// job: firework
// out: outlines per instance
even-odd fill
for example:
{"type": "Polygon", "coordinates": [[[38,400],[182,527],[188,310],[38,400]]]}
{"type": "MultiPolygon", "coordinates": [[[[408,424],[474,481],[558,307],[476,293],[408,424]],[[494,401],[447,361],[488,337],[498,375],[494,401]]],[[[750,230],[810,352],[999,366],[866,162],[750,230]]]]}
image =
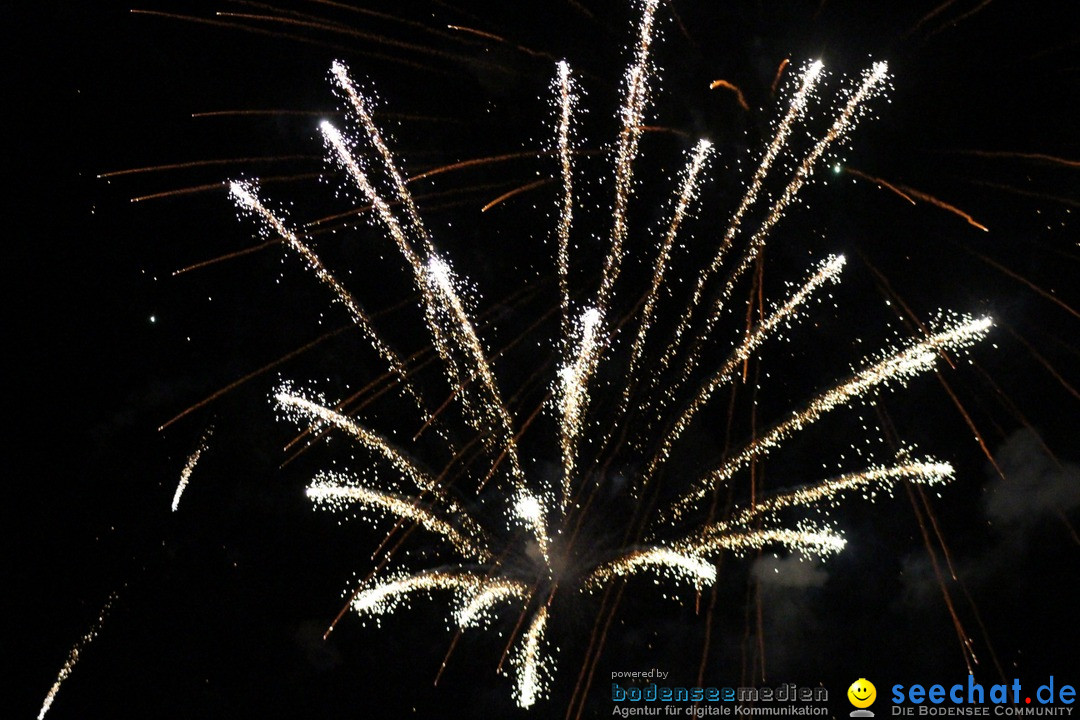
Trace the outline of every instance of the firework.
{"type": "MultiPolygon", "coordinates": [[[[795,434],[835,410],[930,370],[941,353],[961,351],[986,335],[992,321],[950,314],[923,337],[864,359],[852,372],[730,455],[719,465],[668,490],[669,505],[656,511],[642,501],[643,522],[606,552],[586,553],[575,547],[594,473],[581,447],[590,430],[599,368],[606,363],[623,381],[615,426],[636,414],[668,427],[633,487],[639,492],[661,480],[673,448],[710,401],[765,344],[805,315],[816,292],[839,279],[844,257],[829,256],[734,345],[726,360],[692,388],[691,402],[676,413],[666,412],[676,388],[686,388],[741,276],[758,259],[772,231],[833,147],[848,135],[868,103],[888,83],[885,63],[875,63],[844,95],[832,123],[805,155],[792,161],[793,172],[733,257],[735,245],[778,157],[791,150],[788,139],[808,113],[824,66],[810,62],[797,77],[787,106],[734,214],[703,269],[690,275],[693,290],[676,326],[660,348],[660,371],[683,359],[675,385],[655,397],[662,372],[653,372],[650,392],[634,393],[634,373],[643,366],[667,276],[671,274],[679,229],[692,209],[712,146],[701,140],[690,155],[674,197],[671,221],[656,236],[656,263],[639,307],[627,361],[615,352],[620,323],[612,307],[625,258],[640,136],[648,119],[657,0],[645,0],[624,82],[619,131],[613,150],[612,224],[596,290],[578,295],[570,285],[570,240],[574,227],[573,110],[577,99],[568,63],[557,64],[555,143],[561,187],[554,233],[560,309],[559,336],[550,343],[560,360],[545,407],[554,417],[561,460],[559,483],[533,478],[517,443],[532,419],[519,423],[504,399],[493,362],[473,322],[467,293],[426,227],[393,151],[373,120],[370,100],[357,88],[344,64],[334,63],[330,72],[359,125],[354,139],[326,121],[319,126],[332,161],[348,176],[411,271],[420,309],[454,399],[491,462],[477,478],[476,493],[491,479],[496,487],[478,504],[449,489],[448,472],[430,473],[404,448],[345,412],[342,406],[286,386],[273,396],[279,410],[302,427],[335,429],[351,437],[393,476],[386,481],[372,467],[365,474],[319,473],[306,494],[319,508],[368,510],[373,525],[383,517],[424,530],[445,542],[459,557],[431,569],[383,569],[392,555],[350,595],[349,607],[361,617],[378,617],[405,607],[415,597],[448,596],[458,628],[490,627],[507,609],[520,615],[507,647],[514,700],[527,709],[549,694],[556,675],[556,652],[548,638],[557,595],[573,597],[638,573],[698,590],[716,583],[718,557],[774,546],[821,558],[840,551],[846,544],[841,531],[826,522],[785,524],[781,510],[833,504],[855,491],[869,498],[902,480],[926,485],[950,479],[953,467],[933,459],[914,460],[908,448],[895,460],[770,497],[756,498],[719,520],[701,512],[703,499],[795,434]],[[729,270],[699,329],[691,335],[692,317],[714,290],[719,272],[729,270]],[[379,188],[392,187],[393,201],[383,196],[379,188]],[[369,162],[359,146],[369,146],[369,162]]],[[[252,183],[232,183],[233,199],[300,256],[347,310],[419,408],[425,425],[442,412],[429,413],[406,363],[380,338],[362,307],[327,270],[306,243],[260,200],[252,183]]]]}
{"type": "Polygon", "coordinates": [[[113,594],[108,599],[102,608],[97,618],[85,635],[71,648],[67,659],[61,668],[55,681],[46,696],[38,715],[38,720],[42,720],[50,709],[62,685],[72,673],[86,647],[96,638],[117,595],[113,594]]]}
{"type": "Polygon", "coordinates": [[[176,512],[178,508],[181,498],[188,485],[195,468],[202,454],[206,451],[209,438],[213,429],[208,429],[204,434],[197,449],[189,456],[181,473],[180,478],[171,503],[171,511],[176,512]]]}

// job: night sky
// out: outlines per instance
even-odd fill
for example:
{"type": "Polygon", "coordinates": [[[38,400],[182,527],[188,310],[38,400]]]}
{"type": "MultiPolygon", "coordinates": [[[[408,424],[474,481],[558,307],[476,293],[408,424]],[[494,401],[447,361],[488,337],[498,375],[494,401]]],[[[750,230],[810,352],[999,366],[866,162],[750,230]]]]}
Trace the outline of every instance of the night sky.
{"type": "MultiPolygon", "coordinates": [[[[14,362],[7,408],[7,600],[5,718],[33,717],[73,646],[115,592],[109,617],[58,694],[49,718],[225,717],[564,717],[600,607],[600,594],[561,597],[548,636],[561,649],[551,697],[526,714],[512,706],[509,678],[495,673],[506,638],[472,630],[459,641],[437,686],[432,683],[453,639],[446,599],[418,600],[375,626],[347,614],[328,641],[321,638],[390,525],[313,511],[303,490],[319,469],[360,470],[367,459],[341,435],[319,442],[292,461],[295,425],[276,417],[269,396],[284,378],[342,399],[384,371],[357,331],[345,329],[158,431],[185,407],[348,323],[348,315],[280,244],[177,275],[176,270],[262,243],[250,218],[238,218],[221,181],[263,177],[263,194],[299,224],[361,205],[323,155],[319,119],[348,123],[327,79],[331,60],[345,59],[359,83],[380,96],[377,116],[410,174],[460,160],[552,148],[554,61],[568,59],[582,89],[578,166],[581,197],[572,282],[593,289],[610,227],[611,149],[635,12],[628,2],[355,1],[367,14],[316,3],[147,2],[44,3],[7,21],[16,37],[6,80],[9,116],[7,326],[14,362]],[[181,470],[210,427],[213,432],[176,513],[169,508],[181,470]],[[112,171],[206,160],[225,162],[102,178],[112,171]],[[217,11],[293,18],[320,28],[214,15],[217,11]],[[134,9],[204,18],[220,25],[135,13],[134,9]]],[[[977,656],[979,681],[1080,682],[1080,508],[1078,270],[1077,24],[1066,2],[795,2],[671,0],[659,11],[654,100],[641,146],[624,285],[645,288],[677,173],[698,137],[717,147],[675,271],[674,294],[682,298],[729,220],[784,101],[770,91],[779,63],[823,59],[830,74],[806,129],[816,137],[829,123],[836,91],[875,60],[889,60],[893,83],[773,231],[760,274],[764,298],[777,298],[827,253],[846,253],[845,280],[794,329],[762,350],[731,407],[720,395],[672,458],[669,482],[704,472],[753,433],[752,376],[758,376],[757,428],[768,427],[878,349],[912,335],[901,306],[926,322],[941,308],[996,318],[992,338],[931,374],[830,415],[765,460],[754,479],[767,494],[861,466],[850,452],[883,417],[899,439],[956,466],[956,480],[926,492],[949,557],[928,527],[948,595],[977,656]],[[972,218],[889,192],[855,172],[939,198],[972,218]],[[751,110],[744,109],[715,79],[739,86],[751,110]],[[999,468],[982,451],[959,403],[999,468]]],[[[823,684],[835,716],[849,711],[841,693],[859,676],[878,684],[962,682],[968,669],[908,491],[902,487],[871,504],[852,497],[830,514],[849,546],[827,562],[799,562],[781,551],[722,559],[704,678],[705,685],[823,684]]],[[[440,175],[411,185],[437,244],[470,286],[485,345],[497,350],[559,305],[553,270],[556,182],[479,210],[510,189],[558,174],[554,158],[533,156],[440,175]]],[[[581,708],[584,716],[610,716],[610,673],[659,667],[677,684],[697,684],[710,597],[642,575],[629,581],[581,708]]],[[[430,344],[400,257],[379,227],[362,218],[310,241],[405,355],[430,344]]],[[[519,419],[530,414],[549,387],[555,313],[495,361],[496,374],[519,419]]],[[[630,453],[595,474],[601,500],[583,528],[583,543],[600,554],[616,542],[633,504],[622,490],[643,459],[630,453]]],[[[421,424],[402,397],[390,393],[359,416],[406,444],[421,424]]],[[[523,439],[531,477],[554,477],[559,459],[548,412],[523,439]]],[[[752,272],[743,281],[706,361],[718,364],[745,321],[752,272]]],[[[417,532],[408,539],[409,568],[432,567],[455,559],[447,548],[417,532]]],[[[596,414],[614,413],[621,388],[617,367],[600,377],[596,414]]],[[[450,392],[433,364],[417,375],[438,403],[450,392]]],[[[436,468],[446,455],[429,432],[412,449],[436,468]]],[[[680,304],[669,301],[656,327],[671,329],[680,304]]],[[[747,500],[749,472],[735,478],[734,502],[747,500]]],[[[518,614],[507,610],[493,627],[509,634],[518,614]]],[[[447,421],[468,438],[458,410],[447,421]]]]}

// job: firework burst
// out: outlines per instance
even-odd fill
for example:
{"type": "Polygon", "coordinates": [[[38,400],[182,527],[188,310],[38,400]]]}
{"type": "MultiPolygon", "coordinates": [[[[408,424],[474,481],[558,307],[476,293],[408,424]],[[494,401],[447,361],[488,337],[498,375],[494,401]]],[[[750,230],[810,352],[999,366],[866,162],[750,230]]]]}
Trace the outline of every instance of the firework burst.
{"type": "Polygon", "coordinates": [[[427,229],[390,145],[373,120],[370,101],[357,88],[343,63],[334,63],[330,74],[359,126],[354,138],[327,121],[319,127],[332,162],[345,173],[405,260],[433,346],[442,364],[453,402],[431,405],[408,363],[377,330],[369,315],[282,214],[269,208],[255,182],[232,182],[234,202],[302,260],[360,327],[427,427],[431,425],[457,458],[464,452],[444,429],[446,406],[458,404],[484,455],[464,473],[473,485],[467,489],[447,471],[433,472],[392,438],[313,394],[285,385],[273,395],[278,410],[305,428],[332,429],[355,439],[392,478],[366,473],[319,473],[306,492],[318,508],[367,510],[373,523],[392,518],[394,530],[411,525],[439,539],[449,556],[442,565],[416,570],[402,565],[384,571],[392,557],[350,594],[349,607],[361,616],[374,617],[400,609],[416,598],[448,597],[459,628],[489,627],[508,610],[520,616],[507,648],[515,702],[526,709],[547,696],[555,677],[557,652],[549,637],[555,597],[575,596],[640,573],[693,591],[716,583],[718,556],[774,546],[821,558],[842,550],[843,534],[826,520],[785,522],[783,510],[828,505],[851,493],[869,497],[902,481],[927,484],[948,481],[953,467],[905,448],[897,458],[771,497],[754,497],[719,520],[705,511],[710,495],[795,434],[831,412],[932,369],[939,355],[961,351],[987,334],[990,320],[948,314],[925,336],[863,359],[848,374],[711,467],[690,478],[665,474],[673,450],[720,388],[738,381],[740,369],[770,341],[807,314],[815,297],[840,278],[844,257],[826,257],[733,346],[727,358],[701,380],[697,371],[740,279],[760,257],[772,231],[820,165],[850,133],[868,104],[887,85],[887,65],[877,62],[841,94],[832,122],[803,156],[776,161],[795,152],[788,139],[810,111],[825,70],[820,62],[808,63],[797,76],[786,107],[731,220],[704,267],[690,273],[692,293],[670,334],[661,340],[656,306],[665,300],[683,222],[692,213],[713,148],[703,140],[692,151],[675,190],[671,218],[655,236],[656,261],[640,302],[620,318],[616,298],[633,292],[620,283],[630,235],[635,166],[656,73],[650,58],[659,1],[645,0],[624,82],[619,133],[611,150],[614,177],[610,235],[595,287],[572,287],[570,267],[575,215],[573,118],[577,96],[570,66],[563,62],[555,68],[556,150],[562,187],[554,232],[561,315],[558,337],[549,342],[560,358],[544,408],[553,420],[560,463],[557,481],[530,469],[519,442],[531,421],[517,418],[501,391],[495,366],[472,317],[469,294],[427,229]],[[635,513],[621,542],[585,552],[578,541],[595,487],[597,449],[633,448],[641,457],[641,469],[628,485],[636,500],[635,513]],[[596,418],[601,367],[619,379],[615,420],[596,418]],[[770,197],[763,185],[778,165],[791,171],[778,194],[770,197]],[[638,378],[651,354],[659,358],[648,377],[638,378]],[[636,321],[624,353],[622,327],[636,321]],[[750,211],[761,209],[762,221],[750,229],[750,211]]]}

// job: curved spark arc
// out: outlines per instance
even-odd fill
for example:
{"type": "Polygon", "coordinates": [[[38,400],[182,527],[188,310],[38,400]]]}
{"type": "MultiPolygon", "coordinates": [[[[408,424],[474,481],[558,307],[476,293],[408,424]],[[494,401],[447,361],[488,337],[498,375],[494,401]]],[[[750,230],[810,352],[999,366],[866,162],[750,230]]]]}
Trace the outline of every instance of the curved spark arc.
{"type": "Polygon", "coordinates": [[[751,461],[768,453],[793,433],[804,428],[832,410],[878,386],[891,382],[903,383],[932,367],[939,355],[938,350],[959,350],[969,346],[986,335],[993,322],[988,318],[984,317],[958,323],[907,348],[893,353],[844,382],[816,396],[805,409],[791,415],[760,438],[748,444],[738,453],[719,467],[694,483],[692,489],[672,505],[665,520],[676,521],[705,496],[708,490],[729,479],[751,461]]]}
{"type": "Polygon", "coordinates": [[[435,482],[431,475],[418,467],[385,437],[361,425],[350,418],[326,406],[308,399],[300,395],[281,390],[274,395],[274,400],[282,411],[297,413],[297,420],[301,417],[311,420],[318,420],[333,426],[347,433],[369,450],[385,460],[404,476],[409,478],[422,491],[432,491],[436,489],[435,482]]]}
{"type": "Polygon", "coordinates": [[[415,593],[431,593],[435,591],[452,591],[471,593],[484,586],[484,577],[473,572],[465,571],[442,571],[434,570],[388,578],[361,592],[354,597],[350,604],[353,610],[360,614],[379,615],[390,613],[406,602],[408,597],[415,593]]]}
{"type": "Polygon", "coordinates": [[[846,541],[842,536],[828,528],[804,523],[793,528],[778,528],[715,533],[690,541],[684,541],[685,552],[702,555],[715,554],[723,550],[742,553],[773,545],[778,545],[789,549],[823,557],[840,552],[846,545],[846,541]]]}
{"type": "Polygon", "coordinates": [[[839,494],[860,488],[871,487],[888,487],[902,479],[928,485],[946,482],[954,476],[953,465],[930,459],[926,459],[893,466],[877,466],[858,472],[845,474],[820,483],[761,500],[748,508],[735,510],[730,519],[712,525],[704,532],[722,531],[735,527],[742,526],[759,517],[773,514],[782,509],[795,506],[807,507],[826,499],[836,499],[839,494]]]}
{"type": "Polygon", "coordinates": [[[478,625],[485,617],[489,617],[488,612],[498,603],[515,599],[525,603],[529,597],[529,587],[523,583],[499,578],[486,580],[468,601],[455,615],[455,620],[460,628],[466,628],[478,625]]]}
{"type": "Polygon", "coordinates": [[[627,577],[637,573],[650,570],[657,571],[670,576],[674,579],[686,581],[698,590],[711,585],[718,579],[715,565],[704,560],[695,553],[681,552],[675,549],[659,546],[650,548],[632,551],[613,561],[596,568],[584,583],[584,588],[593,588],[604,584],[617,577],[627,577]]]}
{"type": "MultiPolygon", "coordinates": [[[[562,475],[560,486],[550,487],[527,475],[520,456],[514,418],[499,389],[493,366],[470,317],[465,287],[436,249],[390,148],[371,118],[370,103],[356,88],[343,64],[335,62],[330,73],[355,113],[405,212],[400,219],[372,183],[363,160],[353,155],[353,143],[327,121],[320,126],[328,151],[363,195],[411,270],[425,323],[453,390],[448,401],[458,402],[483,449],[499,453],[487,477],[496,477],[484,513],[457,501],[400,448],[359,421],[285,388],[274,396],[281,410],[309,423],[323,423],[345,432],[421,490],[418,497],[368,486],[353,476],[322,472],[309,484],[308,495],[315,504],[333,509],[353,504],[413,524],[448,542],[460,556],[459,564],[412,572],[402,569],[364,583],[351,597],[347,607],[366,617],[395,611],[414,597],[449,593],[453,619],[461,629],[490,625],[507,605],[521,612],[508,644],[514,699],[524,709],[550,695],[557,649],[548,640],[557,590],[564,596],[643,573],[700,589],[717,582],[716,560],[724,551],[739,554],[770,546],[825,557],[844,548],[843,534],[831,525],[802,522],[786,527],[780,517],[784,508],[812,506],[860,489],[867,496],[902,479],[927,484],[951,478],[953,467],[933,460],[898,459],[894,465],[872,467],[737,507],[720,521],[704,520],[687,531],[674,527],[712,490],[827,413],[890,384],[900,384],[932,368],[940,350],[961,350],[987,334],[990,320],[962,318],[917,342],[864,360],[864,367],[821,393],[689,486],[666,511],[645,518],[634,544],[610,549],[601,560],[575,543],[589,505],[572,505],[574,485],[590,475],[579,467],[578,448],[589,422],[590,384],[619,324],[612,321],[614,290],[624,258],[635,167],[653,72],[649,58],[659,0],[643,0],[636,45],[626,74],[615,153],[611,232],[597,294],[573,323],[569,287],[569,252],[574,209],[571,131],[575,95],[568,64],[557,64],[556,142],[562,185],[556,234],[556,259],[562,314],[556,348],[560,363],[548,405],[556,418],[562,475]],[[510,470],[494,474],[504,457],[510,470]]],[[[669,420],[664,402],[633,408],[669,426],[640,483],[656,477],[685,430],[720,387],[733,380],[736,368],[803,312],[817,289],[837,281],[844,258],[830,257],[734,345],[727,360],[693,391],[691,404],[669,420]]],[[[696,339],[675,389],[689,377],[740,276],[755,261],[786,208],[792,204],[828,149],[851,130],[865,103],[885,85],[886,65],[877,62],[851,90],[829,129],[805,155],[748,240],[696,339]]],[[[668,368],[712,279],[719,273],[751,207],[759,200],[768,173],[806,109],[823,69],[817,61],[803,71],[796,92],[708,266],[700,273],[673,339],[663,349],[659,367],[668,368]]],[[[710,147],[701,141],[683,171],[667,233],[659,239],[657,260],[625,371],[621,407],[630,408],[634,375],[646,355],[645,347],[680,227],[695,199],[710,147]]],[[[306,247],[242,184],[233,196],[293,245],[340,298],[349,295],[300,248],[306,247]]]]}
{"type": "Polygon", "coordinates": [[[357,480],[339,473],[319,472],[306,490],[306,495],[317,506],[323,506],[333,510],[354,504],[383,510],[400,519],[412,521],[432,533],[443,537],[449,542],[464,556],[484,563],[492,560],[493,556],[479,526],[466,515],[452,506],[448,508],[462,526],[461,530],[423,505],[419,498],[401,496],[372,489],[360,485],[357,480]]]}

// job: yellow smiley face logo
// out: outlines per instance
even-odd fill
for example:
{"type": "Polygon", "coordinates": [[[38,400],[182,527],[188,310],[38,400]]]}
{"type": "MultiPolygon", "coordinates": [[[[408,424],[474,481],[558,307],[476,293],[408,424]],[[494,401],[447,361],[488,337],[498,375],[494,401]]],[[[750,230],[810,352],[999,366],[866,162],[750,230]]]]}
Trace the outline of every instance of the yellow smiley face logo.
{"type": "Polygon", "coordinates": [[[852,705],[857,708],[866,708],[873,704],[876,698],[876,689],[874,685],[864,678],[860,678],[849,687],[847,693],[848,698],[852,705]]]}

